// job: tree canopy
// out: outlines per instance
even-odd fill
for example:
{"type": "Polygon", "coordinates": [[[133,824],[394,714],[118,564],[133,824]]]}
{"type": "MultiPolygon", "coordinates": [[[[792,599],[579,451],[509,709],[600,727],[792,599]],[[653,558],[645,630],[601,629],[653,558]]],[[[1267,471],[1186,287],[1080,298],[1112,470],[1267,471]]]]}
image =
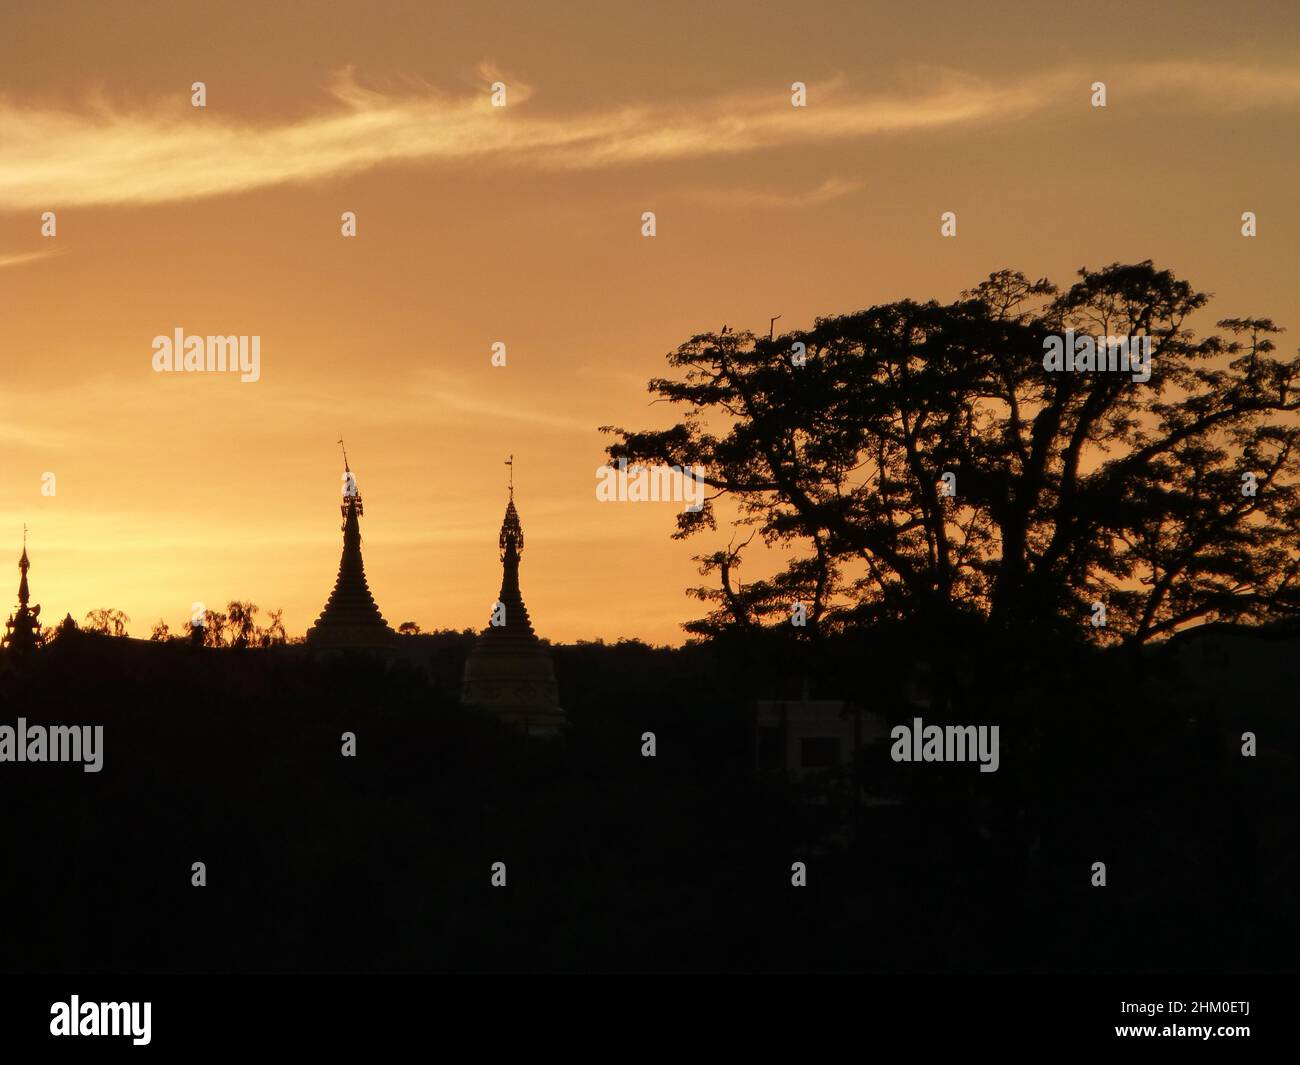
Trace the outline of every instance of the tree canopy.
{"type": "Polygon", "coordinates": [[[716,584],[691,590],[711,611],[686,629],[699,635],[789,623],[794,602],[804,603],[810,635],[892,618],[936,620],[975,616],[1008,630],[1048,628],[1140,644],[1194,623],[1221,620],[1261,622],[1300,611],[1300,488],[1296,418],[1300,360],[1275,357],[1276,326],[1268,318],[1227,318],[1211,334],[1197,335],[1187,321],[1210,297],[1150,261],[1086,270],[1067,289],[1011,271],[999,271],[952,303],[901,301],[816,321],[812,329],[771,337],[726,330],[694,335],[667,357],[678,376],[653,379],[648,390],[681,411],[676,425],[655,431],[602,427],[618,439],[607,448],[611,460],[702,468],[710,493],[701,511],[679,514],[677,538],[715,532],[724,500],[735,504],[729,544],[695,557],[716,584]],[[1045,341],[1070,329],[1081,335],[1150,338],[1150,379],[1113,371],[1050,372],[1044,364],[1045,341]],[[744,552],[755,538],[789,550],[779,574],[743,585],[737,578],[744,552]],[[1095,627],[1098,602],[1105,608],[1105,627],[1095,627]]]}

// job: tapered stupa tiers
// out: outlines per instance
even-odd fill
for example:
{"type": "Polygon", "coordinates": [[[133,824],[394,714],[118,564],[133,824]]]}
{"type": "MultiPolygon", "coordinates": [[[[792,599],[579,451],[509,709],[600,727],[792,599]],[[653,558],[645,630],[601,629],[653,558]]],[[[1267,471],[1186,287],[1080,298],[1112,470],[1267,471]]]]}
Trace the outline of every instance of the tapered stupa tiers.
{"type": "Polygon", "coordinates": [[[341,506],[343,539],[342,556],[334,589],[316,623],[306,634],[308,645],[320,649],[374,648],[390,646],[395,637],[376,604],[367,583],[361,549],[360,520],[363,514],[362,500],[344,452],[344,498],[341,506]]]}
{"type": "Polygon", "coordinates": [[[40,605],[29,606],[30,594],[28,580],[28,572],[30,565],[26,550],[26,527],[24,526],[23,548],[18,565],[20,572],[20,580],[18,594],[19,603],[16,612],[7,620],[4,641],[5,648],[15,654],[25,654],[36,650],[40,643],[40,605]]]}
{"type": "Polygon", "coordinates": [[[554,735],[564,723],[552,660],[535,634],[520,591],[519,568],[524,542],[522,527],[511,492],[499,538],[503,576],[498,602],[494,605],[493,620],[482,633],[465,665],[462,688],[462,704],[488,713],[533,735],[554,735]]]}

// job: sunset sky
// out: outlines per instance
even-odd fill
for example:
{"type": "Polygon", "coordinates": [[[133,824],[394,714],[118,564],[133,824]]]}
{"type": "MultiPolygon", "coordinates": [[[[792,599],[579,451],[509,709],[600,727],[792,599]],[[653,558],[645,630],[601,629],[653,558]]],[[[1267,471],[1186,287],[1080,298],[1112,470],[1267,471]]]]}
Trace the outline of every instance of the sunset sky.
{"type": "Polygon", "coordinates": [[[662,426],[674,416],[645,393],[668,352],[697,331],[808,327],[817,318],[904,297],[950,299],[1001,267],[1069,283],[1076,268],[1151,258],[1215,295],[1201,328],[1224,316],[1267,315],[1288,328],[1279,348],[1292,353],[1300,320],[1295,249],[1300,246],[1300,22],[1291,3],[799,4],[188,3],[76,4],[47,0],[0,14],[0,610],[13,609],[23,522],[28,523],[33,593],[47,623],[101,606],[125,610],[134,636],[237,597],[283,611],[290,635],[302,635],[330,593],[339,560],[340,433],[365,501],[364,548],[369,582],[385,618],[433,629],[484,626],[501,579],[496,540],[506,500],[506,456],[512,453],[525,538],[522,589],[539,634],[555,640],[631,636],[677,644],[682,622],[702,612],[683,590],[699,581],[692,558],[728,537],[673,542],[674,504],[596,502],[603,425],[662,426]],[[262,378],[153,372],[151,340],[180,328],[190,334],[260,335],[262,378]],[[940,237],[941,212],[957,212],[957,238],[940,237]],[[357,212],[358,237],[341,237],[341,212],[357,212]],[[1106,82],[1108,107],[1089,106],[1092,82],[1106,82]],[[791,82],[807,83],[808,107],[791,107],[791,82]],[[1260,235],[1242,238],[1240,215],[1255,211],[1260,235]],[[507,84],[507,107],[491,107],[490,84],[507,84]],[[57,237],[41,237],[44,211],[57,212],[57,237]],[[490,365],[492,342],[507,344],[507,367],[490,365]],[[207,107],[191,107],[192,82],[206,83],[207,107]],[[641,236],[642,212],[657,213],[657,236],[641,236]],[[44,473],[56,474],[57,495],[42,496],[44,473]]]}

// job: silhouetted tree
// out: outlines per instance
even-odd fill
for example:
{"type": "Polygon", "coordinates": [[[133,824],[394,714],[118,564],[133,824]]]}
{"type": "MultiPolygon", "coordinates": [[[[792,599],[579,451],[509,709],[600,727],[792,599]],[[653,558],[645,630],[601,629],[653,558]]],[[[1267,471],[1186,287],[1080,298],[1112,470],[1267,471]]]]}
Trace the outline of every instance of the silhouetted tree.
{"type": "Polygon", "coordinates": [[[282,621],[283,609],[277,609],[268,611],[268,624],[265,629],[261,631],[261,643],[263,647],[282,645],[287,642],[287,635],[282,621]]]}
{"type": "Polygon", "coordinates": [[[237,649],[246,649],[253,640],[256,629],[255,617],[259,608],[251,602],[230,601],[227,616],[230,632],[230,646],[237,649]]]}
{"type": "Polygon", "coordinates": [[[203,630],[204,634],[204,645],[210,647],[220,647],[225,646],[225,637],[228,621],[227,615],[218,611],[206,610],[204,616],[203,630]]]}
{"type": "Polygon", "coordinates": [[[420,634],[421,630],[419,625],[412,621],[405,621],[400,624],[397,630],[398,634],[403,635],[416,635],[420,634]]]}
{"type": "Polygon", "coordinates": [[[165,620],[160,619],[155,625],[151,633],[150,640],[154,642],[167,642],[171,637],[170,629],[165,620]]]}
{"type": "Polygon", "coordinates": [[[667,358],[682,376],[651,380],[649,390],[685,413],[667,430],[603,429],[620,437],[608,450],[611,460],[704,467],[711,493],[700,512],[679,514],[677,538],[716,528],[719,497],[731,499],[742,542],[696,557],[719,586],[694,589],[714,610],[686,628],[700,634],[788,621],[792,600],[805,603],[810,625],[830,628],[896,616],[941,620],[974,614],[1012,631],[1031,625],[1120,637],[1135,645],[1200,620],[1260,621],[1299,610],[1300,464],[1294,420],[1300,359],[1276,360],[1270,319],[1220,320],[1225,335],[1195,336],[1185,322],[1209,297],[1148,262],[1087,270],[1066,292],[1013,271],[998,272],[951,304],[899,302],[817,322],[812,329],[771,339],[724,331],[693,336],[667,358]],[[1151,338],[1152,366],[1147,384],[1123,372],[1048,372],[1043,341],[1068,329],[1087,334],[1151,338]],[[743,551],[755,536],[794,555],[780,574],[745,586],[735,579],[743,551]],[[1106,606],[1106,629],[1088,626],[1096,602],[1106,606]],[[955,496],[944,494],[943,474],[954,474],[955,496]],[[796,343],[807,349],[804,366],[793,355],[796,343]]]}
{"type": "Polygon", "coordinates": [[[98,608],[88,612],[86,616],[86,631],[117,637],[123,637],[127,636],[126,627],[131,618],[119,610],[108,608],[98,608]]]}

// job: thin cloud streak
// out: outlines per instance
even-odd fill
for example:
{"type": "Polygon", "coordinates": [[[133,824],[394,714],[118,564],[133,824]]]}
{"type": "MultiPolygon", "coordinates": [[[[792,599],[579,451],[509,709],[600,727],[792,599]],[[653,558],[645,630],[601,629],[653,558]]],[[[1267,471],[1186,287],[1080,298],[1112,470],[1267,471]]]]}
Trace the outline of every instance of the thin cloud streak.
{"type": "Polygon", "coordinates": [[[58,249],[52,249],[32,252],[0,254],[0,268],[15,266],[52,257],[60,253],[58,249]]]}
{"type": "Polygon", "coordinates": [[[595,421],[559,415],[554,415],[527,408],[487,402],[459,393],[443,389],[436,389],[426,394],[432,403],[427,410],[442,418],[450,414],[479,423],[486,417],[501,422],[518,422],[569,433],[595,434],[595,421]]]}
{"type": "MultiPolygon", "coordinates": [[[[24,106],[0,97],[0,210],[183,201],[343,176],[394,163],[463,163],[490,159],[496,164],[551,171],[584,170],[712,157],[1018,119],[1086,98],[1091,75],[1067,70],[998,84],[954,72],[928,72],[922,90],[907,94],[853,95],[836,79],[809,85],[809,106],[795,109],[781,92],[750,93],[702,101],[697,107],[639,106],[558,116],[538,113],[526,106],[534,90],[510,81],[508,107],[492,108],[486,90],[456,99],[426,87],[400,95],[380,93],[360,86],[349,68],[328,89],[333,104],[329,111],[290,122],[263,127],[209,110],[179,117],[161,106],[125,111],[97,101],[81,112],[24,106]]],[[[1295,108],[1300,102],[1300,70],[1263,70],[1222,63],[1154,63],[1125,81],[1127,93],[1175,96],[1180,105],[1216,110],[1250,107],[1295,108]]]]}
{"type": "Polygon", "coordinates": [[[690,200],[716,208],[755,209],[782,209],[811,207],[834,201],[866,187],[866,182],[830,177],[813,189],[796,192],[744,188],[724,189],[703,189],[687,190],[686,195],[690,200]]]}

